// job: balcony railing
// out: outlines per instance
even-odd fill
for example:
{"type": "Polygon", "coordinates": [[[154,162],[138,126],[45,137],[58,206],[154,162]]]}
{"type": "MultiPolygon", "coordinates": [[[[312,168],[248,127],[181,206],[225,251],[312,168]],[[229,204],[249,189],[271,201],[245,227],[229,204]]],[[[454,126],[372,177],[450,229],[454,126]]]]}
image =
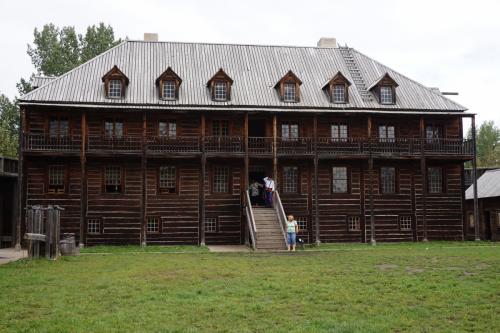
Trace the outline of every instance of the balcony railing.
{"type": "Polygon", "coordinates": [[[273,138],[271,137],[249,137],[248,140],[248,149],[250,154],[259,154],[268,155],[273,153],[273,138]]]}
{"type": "Polygon", "coordinates": [[[27,151],[51,151],[74,152],[78,152],[81,148],[81,144],[82,140],[80,135],[76,135],[60,136],[56,137],[45,134],[28,133],[24,135],[24,149],[27,151]]]}
{"type": "Polygon", "coordinates": [[[147,138],[147,147],[148,151],[156,153],[197,153],[201,152],[200,137],[192,136],[176,136],[175,138],[169,137],[165,137],[151,136],[147,138]]]}
{"type": "Polygon", "coordinates": [[[96,136],[88,136],[88,142],[87,149],[91,152],[107,151],[128,152],[137,152],[142,150],[142,136],[124,136],[118,137],[96,136]]]}
{"type": "MultiPolygon", "coordinates": [[[[472,140],[452,139],[432,139],[404,138],[386,139],[359,137],[342,138],[318,137],[316,145],[318,154],[324,156],[366,156],[370,154],[376,157],[414,157],[421,156],[422,151],[427,156],[454,156],[471,157],[473,152],[472,140]]],[[[88,136],[86,147],[89,152],[110,151],[132,153],[140,153],[144,147],[150,153],[200,153],[202,149],[201,137],[195,136],[178,136],[174,138],[151,136],[147,137],[144,145],[142,136],[134,136],[113,137],[99,136],[88,136]]],[[[24,150],[32,152],[40,151],[63,152],[77,152],[81,150],[82,139],[80,135],[52,137],[46,134],[37,134],[29,133],[24,136],[24,150]]],[[[244,144],[244,138],[240,136],[206,136],[203,143],[205,152],[212,153],[220,153],[241,154],[245,153],[244,144]]],[[[277,155],[284,156],[313,155],[315,151],[314,139],[310,137],[300,137],[296,138],[276,138],[277,155]]],[[[273,137],[248,137],[248,154],[269,155],[273,154],[273,137]]]]}
{"type": "Polygon", "coordinates": [[[206,136],[204,142],[205,151],[209,153],[244,153],[243,141],[243,137],[239,136],[206,136]]]}
{"type": "Polygon", "coordinates": [[[296,138],[277,138],[277,155],[308,155],[314,153],[313,144],[313,139],[309,137],[300,137],[296,138]]]}

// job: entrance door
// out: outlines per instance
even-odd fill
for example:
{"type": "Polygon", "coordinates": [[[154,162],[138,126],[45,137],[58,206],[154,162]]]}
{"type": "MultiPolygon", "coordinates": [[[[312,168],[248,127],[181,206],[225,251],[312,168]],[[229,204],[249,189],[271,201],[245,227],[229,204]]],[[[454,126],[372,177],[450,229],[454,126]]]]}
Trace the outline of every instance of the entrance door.
{"type": "Polygon", "coordinates": [[[250,192],[249,192],[252,202],[252,206],[265,206],[264,194],[264,183],[263,178],[267,177],[266,167],[262,165],[252,165],[249,169],[249,176],[250,192]]]}

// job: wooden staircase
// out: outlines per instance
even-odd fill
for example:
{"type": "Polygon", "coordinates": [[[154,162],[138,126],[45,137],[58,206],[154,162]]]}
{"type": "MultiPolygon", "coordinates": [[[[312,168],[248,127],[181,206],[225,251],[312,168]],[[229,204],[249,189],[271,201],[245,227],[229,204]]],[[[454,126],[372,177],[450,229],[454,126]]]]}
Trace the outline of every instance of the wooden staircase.
{"type": "Polygon", "coordinates": [[[252,208],[257,232],[256,233],[256,250],[265,250],[269,251],[282,250],[286,249],[286,245],[282,229],[278,217],[274,208],[252,208]]]}

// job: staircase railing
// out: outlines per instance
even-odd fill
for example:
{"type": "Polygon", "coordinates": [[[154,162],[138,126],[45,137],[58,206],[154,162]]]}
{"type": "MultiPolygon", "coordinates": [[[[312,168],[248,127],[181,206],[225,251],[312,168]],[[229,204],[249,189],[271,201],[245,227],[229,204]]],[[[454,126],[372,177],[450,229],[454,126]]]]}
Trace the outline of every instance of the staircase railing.
{"type": "Polygon", "coordinates": [[[248,191],[245,191],[246,211],[246,217],[252,243],[252,247],[255,251],[256,247],[256,238],[257,230],[253,213],[250,197],[248,191]]]}
{"type": "Polygon", "coordinates": [[[286,235],[287,225],[286,221],[287,221],[285,213],[282,204],[279,194],[277,190],[275,190],[274,193],[274,198],[273,203],[274,201],[274,207],[280,223],[282,232],[285,242],[285,244],[288,244],[286,235]]]}

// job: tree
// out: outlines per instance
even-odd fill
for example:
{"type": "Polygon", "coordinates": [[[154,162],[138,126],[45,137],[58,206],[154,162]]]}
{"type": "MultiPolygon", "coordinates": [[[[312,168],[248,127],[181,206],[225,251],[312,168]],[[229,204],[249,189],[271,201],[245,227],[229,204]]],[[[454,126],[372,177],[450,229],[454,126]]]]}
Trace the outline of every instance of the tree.
{"type": "MultiPolygon", "coordinates": [[[[495,125],[494,121],[484,121],[481,125],[477,131],[476,140],[477,164],[480,167],[485,167],[500,166],[500,129],[495,125]]],[[[468,138],[471,139],[473,134],[469,128],[468,134],[468,138]]]]}
{"type": "Polygon", "coordinates": [[[18,153],[18,147],[19,115],[18,109],[16,104],[12,102],[4,95],[0,93],[0,155],[11,157],[17,157],[18,153]]]}

